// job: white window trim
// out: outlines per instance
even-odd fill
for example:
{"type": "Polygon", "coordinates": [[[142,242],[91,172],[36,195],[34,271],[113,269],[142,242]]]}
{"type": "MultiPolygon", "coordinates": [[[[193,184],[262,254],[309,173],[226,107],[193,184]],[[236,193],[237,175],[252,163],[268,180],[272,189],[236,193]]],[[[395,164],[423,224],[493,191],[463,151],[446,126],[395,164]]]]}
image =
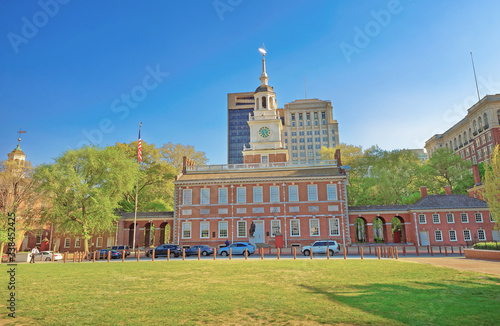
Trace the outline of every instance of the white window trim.
{"type": "Polygon", "coordinates": [[[279,186],[270,186],[270,202],[277,203],[275,202],[280,202],[280,191],[279,186]],[[277,195],[277,200],[273,200],[273,190],[277,191],[276,192],[275,195],[277,195]]]}
{"type": "Polygon", "coordinates": [[[182,222],[181,238],[184,239],[191,239],[192,233],[192,226],[191,222],[182,222]],[[188,230],[187,228],[189,225],[189,237],[185,237],[183,232],[188,230]]]}
{"type": "Polygon", "coordinates": [[[254,186],[253,189],[253,202],[256,203],[262,203],[263,201],[263,187],[261,186],[254,186]],[[259,189],[260,189],[260,198],[256,198],[256,190],[259,189]]]}
{"type": "Polygon", "coordinates": [[[201,221],[203,222],[200,222],[200,239],[209,239],[210,237],[210,222],[205,221],[201,221]],[[207,236],[205,237],[202,236],[203,230],[207,230],[207,236]],[[202,225],[206,225],[209,227],[207,228],[203,228],[202,225]]]}
{"type": "Polygon", "coordinates": [[[463,233],[464,241],[471,241],[472,239],[472,235],[470,231],[470,230],[463,230],[463,233]],[[467,231],[469,234],[469,236],[468,240],[465,236],[465,232],[467,231]]]}
{"type": "Polygon", "coordinates": [[[426,221],[426,215],[424,214],[419,214],[419,224],[427,224],[426,221]],[[421,217],[423,217],[424,221],[425,222],[422,222],[421,217]]]}
{"type": "Polygon", "coordinates": [[[221,238],[228,238],[229,232],[229,225],[228,221],[219,221],[218,224],[218,237],[221,238]],[[225,226],[226,236],[221,236],[221,230],[224,230],[221,228],[221,224],[225,224],[225,226]]]}
{"type": "Polygon", "coordinates": [[[456,230],[449,230],[449,235],[450,241],[458,241],[457,233],[456,230]],[[454,232],[455,234],[455,239],[453,240],[451,236],[451,232],[454,232]]]}
{"type": "Polygon", "coordinates": [[[247,236],[247,221],[243,221],[239,220],[241,221],[237,221],[236,226],[236,234],[237,238],[246,238],[247,236]],[[239,223],[244,223],[245,226],[244,227],[245,232],[243,236],[240,236],[239,231],[239,223]]]}
{"type": "Polygon", "coordinates": [[[192,189],[183,189],[183,205],[192,205],[192,189]],[[189,197],[189,201],[187,200],[189,197]],[[189,195],[189,196],[187,195],[188,193],[189,195]]]}
{"type": "Polygon", "coordinates": [[[311,218],[310,220],[309,218],[309,235],[312,237],[319,237],[321,236],[320,223],[319,219],[315,218],[311,218]],[[312,234],[312,224],[313,220],[316,224],[317,223],[318,234],[312,234]]]}
{"type": "Polygon", "coordinates": [[[469,223],[469,221],[468,214],[466,213],[461,213],[460,216],[461,223],[469,223]],[[463,221],[462,216],[463,215],[465,215],[466,219],[466,221],[463,221]]]}
{"type": "Polygon", "coordinates": [[[443,234],[441,230],[434,230],[435,241],[438,242],[442,242],[443,240],[443,234]],[[438,240],[436,235],[438,234],[436,233],[439,233],[441,238],[441,240],[438,240]]]}
{"type": "Polygon", "coordinates": [[[80,248],[81,246],[81,238],[77,237],[76,239],[75,237],[75,243],[74,247],[76,248],[80,248]]]}
{"type": "Polygon", "coordinates": [[[439,224],[441,223],[440,219],[440,215],[438,214],[432,214],[432,218],[433,224],[439,224]],[[438,222],[435,222],[434,217],[437,216],[438,218],[438,222]]]}
{"type": "Polygon", "coordinates": [[[218,189],[218,203],[221,204],[227,204],[228,202],[228,188],[222,187],[218,189]],[[225,201],[220,200],[224,198],[224,196],[221,196],[221,193],[224,193],[225,191],[225,197],[225,201]]]}
{"type": "Polygon", "coordinates": [[[300,225],[300,220],[296,219],[291,219],[290,222],[290,237],[300,237],[301,232],[300,225]],[[293,231],[292,222],[295,221],[298,223],[298,235],[293,235],[292,233],[293,231]]]}
{"type": "Polygon", "coordinates": [[[482,214],[483,213],[475,213],[474,216],[475,218],[475,222],[478,223],[483,223],[484,221],[482,214]],[[477,219],[478,214],[479,215],[481,219],[479,222],[477,219]]]}
{"type": "Polygon", "coordinates": [[[210,203],[210,188],[201,188],[200,191],[200,204],[203,205],[209,205],[210,203]],[[208,197],[207,199],[204,195],[205,192],[208,193],[208,197]],[[207,202],[203,199],[206,198],[207,200],[207,202]]]}
{"type": "Polygon", "coordinates": [[[338,200],[338,193],[337,184],[327,184],[327,200],[331,201],[332,200],[338,200]],[[330,189],[335,189],[332,191],[328,190],[330,189]],[[334,196],[331,196],[333,192],[334,196]]]}
{"type": "Polygon", "coordinates": [[[298,185],[289,185],[288,192],[289,202],[298,202],[299,200],[299,196],[298,185]],[[296,189],[296,197],[292,199],[291,195],[292,193],[291,189],[296,189]]]}
{"type": "Polygon", "coordinates": [[[332,218],[330,219],[329,220],[329,235],[332,236],[340,236],[340,222],[339,218],[332,218]],[[334,222],[333,226],[335,226],[335,222],[336,223],[337,229],[337,234],[332,233],[332,222],[334,222]]]}
{"type": "Polygon", "coordinates": [[[237,203],[246,203],[246,187],[238,187],[237,190],[237,203]],[[240,201],[240,197],[242,197],[243,201],[240,201]],[[244,193],[239,193],[242,192],[244,193]]]}
{"type": "Polygon", "coordinates": [[[273,232],[273,224],[276,223],[278,224],[278,228],[280,233],[281,233],[281,220],[275,219],[273,220],[271,220],[271,237],[275,237],[275,234],[273,232]]]}
{"type": "Polygon", "coordinates": [[[307,185],[308,201],[318,201],[318,190],[317,185],[307,185]]]}
{"type": "Polygon", "coordinates": [[[65,238],[64,241],[64,248],[70,248],[71,246],[71,238],[65,238]]]}
{"type": "Polygon", "coordinates": [[[103,237],[97,237],[96,242],[96,247],[99,248],[103,247],[103,237]],[[100,241],[100,246],[99,244],[100,241]]]}
{"type": "Polygon", "coordinates": [[[455,223],[455,221],[454,214],[452,213],[447,213],[446,216],[447,223],[451,224],[454,223],[455,223]],[[448,216],[451,215],[452,219],[451,223],[449,220],[448,222],[448,216]]]}
{"type": "Polygon", "coordinates": [[[484,229],[478,229],[477,231],[478,241],[487,241],[486,232],[484,229]],[[481,230],[484,236],[484,238],[480,238],[480,232],[481,230]]]}

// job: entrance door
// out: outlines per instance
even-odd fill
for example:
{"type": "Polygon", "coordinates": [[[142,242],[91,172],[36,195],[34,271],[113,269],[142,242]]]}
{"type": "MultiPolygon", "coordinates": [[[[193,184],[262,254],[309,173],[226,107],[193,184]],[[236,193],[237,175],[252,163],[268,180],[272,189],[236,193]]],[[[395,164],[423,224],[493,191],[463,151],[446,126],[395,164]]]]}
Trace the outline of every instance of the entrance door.
{"type": "Polygon", "coordinates": [[[399,231],[394,231],[393,238],[394,236],[394,243],[401,243],[401,231],[397,230],[399,231]]]}
{"type": "Polygon", "coordinates": [[[25,236],[22,243],[21,250],[22,251],[26,251],[27,249],[28,244],[28,240],[29,236],[27,235],[25,235],[25,236]]]}
{"type": "Polygon", "coordinates": [[[420,244],[421,246],[425,246],[429,245],[429,235],[428,231],[421,231],[420,234],[420,244]]]}
{"type": "Polygon", "coordinates": [[[264,233],[264,222],[262,221],[254,221],[255,227],[254,238],[255,236],[255,243],[263,243],[265,242],[264,233]]]}
{"type": "Polygon", "coordinates": [[[56,250],[54,251],[59,252],[60,250],[60,238],[57,238],[55,241],[55,244],[56,250]]]}
{"type": "Polygon", "coordinates": [[[492,230],[492,240],[495,241],[500,241],[500,231],[498,230],[492,230]]]}

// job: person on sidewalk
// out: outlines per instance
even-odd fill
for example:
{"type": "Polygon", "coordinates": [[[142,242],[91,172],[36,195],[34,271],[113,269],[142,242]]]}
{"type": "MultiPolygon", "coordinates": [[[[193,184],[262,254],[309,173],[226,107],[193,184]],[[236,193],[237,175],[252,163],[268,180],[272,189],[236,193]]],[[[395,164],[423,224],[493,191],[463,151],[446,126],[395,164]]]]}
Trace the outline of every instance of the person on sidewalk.
{"type": "Polygon", "coordinates": [[[35,256],[38,255],[39,251],[37,247],[35,246],[31,251],[31,256],[30,263],[35,263],[35,256]]]}

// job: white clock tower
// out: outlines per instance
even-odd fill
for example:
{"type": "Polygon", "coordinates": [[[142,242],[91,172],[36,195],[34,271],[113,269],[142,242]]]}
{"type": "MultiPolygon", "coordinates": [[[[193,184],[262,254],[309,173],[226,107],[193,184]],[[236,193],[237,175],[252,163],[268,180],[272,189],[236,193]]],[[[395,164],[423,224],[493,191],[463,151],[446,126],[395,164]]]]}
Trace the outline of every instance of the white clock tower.
{"type": "Polygon", "coordinates": [[[263,163],[288,162],[288,151],[284,145],[281,138],[282,130],[282,123],[277,108],[276,95],[272,87],[268,85],[268,77],[266,73],[265,58],[266,50],[262,48],[258,50],[263,54],[262,65],[263,70],[260,78],[261,84],[256,90],[254,94],[255,102],[254,115],[249,117],[250,139],[250,148],[244,148],[243,152],[243,159],[244,163],[263,163]]]}

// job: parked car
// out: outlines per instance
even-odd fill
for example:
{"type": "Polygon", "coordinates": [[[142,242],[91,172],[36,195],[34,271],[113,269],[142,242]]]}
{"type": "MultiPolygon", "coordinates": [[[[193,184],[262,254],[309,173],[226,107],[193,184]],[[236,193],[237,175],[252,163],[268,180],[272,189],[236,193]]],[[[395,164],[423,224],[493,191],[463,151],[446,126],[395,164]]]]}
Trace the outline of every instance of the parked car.
{"type": "MultiPolygon", "coordinates": [[[[107,259],[108,255],[108,252],[111,252],[111,259],[118,259],[122,258],[122,252],[114,250],[106,249],[101,249],[102,250],[99,250],[96,259],[97,257],[100,259],[107,259]]],[[[87,259],[93,259],[94,252],[90,252],[89,254],[89,258],[87,259]]]]}
{"type": "Polygon", "coordinates": [[[106,248],[109,249],[117,251],[121,251],[120,252],[124,250],[127,252],[125,254],[127,258],[131,253],[130,254],[130,249],[128,245],[121,245],[117,246],[113,246],[106,248]]]}
{"type": "Polygon", "coordinates": [[[206,256],[212,255],[214,253],[214,249],[208,246],[204,245],[195,245],[185,250],[185,255],[187,256],[194,255],[198,255],[198,248],[200,251],[201,255],[206,256]]]}
{"type": "MultiPolygon", "coordinates": [[[[43,257],[42,259],[46,261],[52,261],[52,259],[53,251],[42,251],[37,254],[41,256],[43,253],[43,257]]],[[[55,261],[64,259],[63,258],[63,255],[60,253],[55,253],[54,255],[54,259],[55,261]]]]}
{"type": "MultiPolygon", "coordinates": [[[[168,254],[168,249],[170,249],[170,255],[172,256],[179,257],[182,251],[180,247],[178,245],[170,244],[164,244],[155,248],[155,258],[159,257],[160,256],[167,256],[168,254]]],[[[150,250],[146,252],[147,256],[152,256],[153,249],[150,249],[150,250]]]]}
{"type": "Polygon", "coordinates": [[[340,246],[337,242],[333,240],[328,240],[326,241],[322,240],[324,241],[316,241],[310,246],[304,246],[301,250],[302,253],[306,256],[310,256],[311,251],[315,254],[326,254],[328,249],[329,255],[333,255],[336,253],[340,252],[340,246]]]}
{"type": "Polygon", "coordinates": [[[255,250],[253,246],[246,242],[237,242],[229,245],[230,246],[224,247],[219,249],[218,254],[222,256],[228,256],[229,254],[229,249],[231,249],[231,253],[236,255],[241,254],[245,254],[245,249],[247,249],[249,255],[254,254],[255,250]]]}

